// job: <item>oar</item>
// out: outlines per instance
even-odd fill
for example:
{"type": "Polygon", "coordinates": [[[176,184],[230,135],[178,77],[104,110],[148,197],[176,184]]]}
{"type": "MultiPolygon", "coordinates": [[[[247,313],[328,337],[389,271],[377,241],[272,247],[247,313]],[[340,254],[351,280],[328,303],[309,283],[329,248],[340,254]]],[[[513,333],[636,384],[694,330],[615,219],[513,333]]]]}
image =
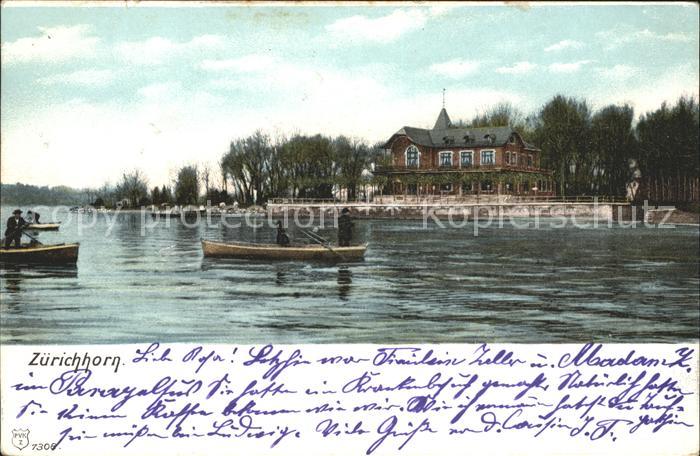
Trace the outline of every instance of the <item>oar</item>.
{"type": "Polygon", "coordinates": [[[330,242],[313,231],[308,231],[307,234],[320,241],[324,243],[330,244],[330,242]]]}
{"type": "Polygon", "coordinates": [[[20,228],[22,229],[22,234],[24,234],[29,237],[40,245],[44,245],[38,239],[24,231],[24,228],[20,228]]]}
{"type": "Polygon", "coordinates": [[[312,240],[329,250],[336,255],[340,257],[344,262],[348,260],[341,254],[329,246],[329,242],[317,234],[313,234],[302,229],[299,230],[312,240]]]}

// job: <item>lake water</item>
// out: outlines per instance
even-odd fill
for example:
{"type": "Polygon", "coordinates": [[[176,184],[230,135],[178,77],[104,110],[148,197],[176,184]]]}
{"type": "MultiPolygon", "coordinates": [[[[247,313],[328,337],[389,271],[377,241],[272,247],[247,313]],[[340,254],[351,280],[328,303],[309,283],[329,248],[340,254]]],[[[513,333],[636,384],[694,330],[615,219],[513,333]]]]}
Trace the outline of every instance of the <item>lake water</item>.
{"type": "MultiPolygon", "coordinates": [[[[60,231],[40,233],[43,243],[81,242],[79,260],[76,268],[22,267],[3,266],[0,272],[1,343],[96,343],[175,342],[249,343],[506,342],[579,342],[584,340],[630,342],[668,342],[697,338],[700,294],[698,228],[689,226],[670,229],[602,227],[596,229],[564,228],[517,229],[512,226],[481,228],[477,237],[471,225],[443,228],[417,220],[356,220],[356,240],[370,243],[364,263],[342,264],[203,259],[199,238],[269,242],[275,238],[273,228],[206,226],[186,227],[179,220],[159,221],[143,235],[140,213],[80,215],[84,223],[95,223],[79,231],[78,215],[62,211],[54,219],[64,223],[60,231]]],[[[335,240],[334,230],[328,227],[318,232],[335,240]]],[[[41,222],[49,222],[52,215],[44,209],[41,222]]],[[[2,207],[3,223],[13,208],[2,207]]],[[[289,229],[293,239],[304,239],[295,229],[289,229]]]]}

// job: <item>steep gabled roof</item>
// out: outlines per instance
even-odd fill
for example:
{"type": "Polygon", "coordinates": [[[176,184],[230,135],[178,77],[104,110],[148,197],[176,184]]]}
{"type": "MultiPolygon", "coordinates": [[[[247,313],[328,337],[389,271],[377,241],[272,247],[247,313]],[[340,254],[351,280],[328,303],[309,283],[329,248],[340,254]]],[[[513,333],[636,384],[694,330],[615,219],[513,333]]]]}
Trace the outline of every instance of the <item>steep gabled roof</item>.
{"type": "Polygon", "coordinates": [[[444,130],[452,127],[452,123],[447,112],[445,108],[443,107],[439,114],[434,126],[432,130],[444,130]]]}
{"type": "MultiPolygon", "coordinates": [[[[467,127],[454,127],[444,107],[440,112],[433,129],[425,129],[405,126],[395,133],[382,147],[389,148],[396,137],[405,135],[415,144],[428,147],[475,147],[504,146],[512,135],[515,134],[522,139],[520,135],[509,126],[471,128],[467,127]]],[[[523,141],[525,149],[540,150],[535,146],[523,141]]]]}

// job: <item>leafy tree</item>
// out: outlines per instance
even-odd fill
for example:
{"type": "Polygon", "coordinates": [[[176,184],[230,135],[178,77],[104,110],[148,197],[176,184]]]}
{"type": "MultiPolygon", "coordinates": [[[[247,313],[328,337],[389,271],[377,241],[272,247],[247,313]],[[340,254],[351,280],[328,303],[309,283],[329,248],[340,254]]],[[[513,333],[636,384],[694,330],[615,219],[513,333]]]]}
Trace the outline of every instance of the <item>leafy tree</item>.
{"type": "Polygon", "coordinates": [[[140,170],[136,169],[128,173],[124,173],[121,181],[117,186],[115,190],[115,195],[118,200],[127,200],[127,207],[138,207],[148,202],[148,191],[147,180],[144,175],[140,170]]]}
{"type": "Polygon", "coordinates": [[[271,142],[269,136],[258,130],[251,136],[235,140],[231,142],[229,151],[220,162],[222,174],[232,180],[235,188],[235,193],[240,196],[245,204],[261,204],[265,198],[264,192],[267,182],[270,164],[268,160],[271,154],[271,142]]]}
{"type": "Polygon", "coordinates": [[[163,202],[162,199],[160,190],[158,186],[155,186],[151,191],[151,199],[153,204],[155,205],[159,205],[163,202]]]}
{"type": "Polygon", "coordinates": [[[174,201],[171,190],[170,188],[164,185],[161,188],[160,192],[161,204],[163,203],[168,204],[172,204],[174,201]]]}
{"type": "Polygon", "coordinates": [[[635,156],[636,141],[632,124],[634,117],[633,109],[627,105],[622,106],[608,105],[597,112],[592,116],[590,133],[591,145],[591,155],[593,174],[589,178],[595,192],[607,195],[623,195],[625,191],[625,186],[629,180],[628,161],[635,156]]]}
{"type": "Polygon", "coordinates": [[[356,139],[351,140],[343,136],[333,139],[333,144],[340,169],[340,183],[347,188],[349,199],[354,200],[357,196],[357,188],[361,181],[363,171],[370,166],[371,152],[367,145],[356,139]]]}
{"type": "Polygon", "coordinates": [[[682,97],[670,108],[665,102],[658,110],[647,113],[640,118],[636,130],[639,141],[639,162],[644,175],[662,178],[672,176],[698,176],[700,172],[700,166],[698,153],[700,124],[699,126],[698,103],[694,98],[682,97]]]}
{"type": "Polygon", "coordinates": [[[535,119],[534,142],[542,148],[543,152],[542,162],[544,167],[549,167],[553,169],[560,188],[559,194],[579,193],[585,180],[584,176],[589,175],[592,161],[588,152],[590,117],[591,113],[586,101],[581,101],[561,95],[557,95],[543,106],[535,119]]]}
{"type": "Polygon", "coordinates": [[[490,127],[509,126],[522,135],[529,137],[531,132],[530,124],[530,118],[526,117],[519,109],[515,107],[509,102],[501,102],[487,109],[483,113],[475,115],[471,120],[464,120],[461,119],[456,122],[455,126],[476,128],[483,127],[490,127]]]}
{"type": "Polygon", "coordinates": [[[199,178],[197,166],[185,166],[179,170],[175,187],[175,199],[178,205],[182,205],[197,204],[199,197],[199,178]]]}

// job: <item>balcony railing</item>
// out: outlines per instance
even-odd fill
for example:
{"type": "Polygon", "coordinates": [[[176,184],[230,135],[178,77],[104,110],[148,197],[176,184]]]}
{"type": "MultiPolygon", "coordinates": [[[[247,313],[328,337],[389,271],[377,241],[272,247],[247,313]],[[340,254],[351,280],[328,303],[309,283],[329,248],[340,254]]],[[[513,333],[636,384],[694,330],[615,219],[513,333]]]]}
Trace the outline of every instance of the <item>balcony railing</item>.
{"type": "Polygon", "coordinates": [[[620,204],[628,204],[629,202],[626,198],[613,196],[572,196],[568,197],[538,194],[522,195],[501,194],[493,191],[482,191],[478,194],[448,195],[437,194],[431,195],[375,195],[373,199],[374,204],[398,205],[403,204],[421,205],[426,204],[506,204],[529,203],[533,204],[552,203],[569,204],[573,203],[586,204],[603,204],[607,203],[620,204]]]}
{"type": "Polygon", "coordinates": [[[458,166],[450,165],[440,165],[437,167],[419,166],[377,166],[374,172],[378,174],[395,173],[415,172],[432,173],[450,171],[472,171],[476,172],[482,170],[506,170],[513,171],[536,172],[546,174],[552,174],[551,170],[532,166],[530,167],[526,166],[506,165],[486,164],[476,165],[471,165],[467,166],[463,165],[458,166]]]}
{"type": "Polygon", "coordinates": [[[529,203],[535,204],[546,203],[562,203],[602,204],[606,203],[621,204],[630,203],[626,198],[614,196],[571,196],[567,197],[538,193],[518,195],[497,192],[493,190],[487,191],[482,190],[477,193],[465,193],[461,195],[448,194],[398,195],[375,195],[368,200],[328,199],[324,198],[272,198],[268,201],[268,205],[295,206],[325,206],[329,207],[338,206],[395,205],[452,204],[506,204],[529,203]]]}

